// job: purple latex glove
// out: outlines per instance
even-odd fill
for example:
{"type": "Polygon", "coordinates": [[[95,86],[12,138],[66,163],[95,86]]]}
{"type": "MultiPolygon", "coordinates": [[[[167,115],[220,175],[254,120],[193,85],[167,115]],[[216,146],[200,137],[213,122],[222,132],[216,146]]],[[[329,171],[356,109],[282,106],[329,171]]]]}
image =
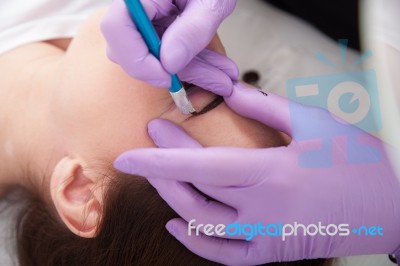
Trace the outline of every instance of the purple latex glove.
{"type": "MultiPolygon", "coordinates": [[[[396,253],[400,243],[400,185],[389,164],[382,141],[352,126],[339,123],[327,111],[294,103],[273,94],[265,95],[254,89],[246,89],[241,85],[236,85],[231,96],[225,98],[227,104],[239,114],[256,120],[286,133],[292,137],[292,141],[288,147],[257,149],[229,148],[202,148],[198,142],[187,135],[178,126],[163,120],[152,121],[149,125],[149,132],[156,144],[164,149],[140,149],[123,153],[114,164],[120,171],[146,176],[163,198],[183,219],[172,219],[165,227],[190,250],[206,259],[230,265],[243,265],[316,258],[338,257],[350,255],[396,253]],[[192,236],[188,236],[188,222],[196,218],[196,224],[229,224],[237,222],[241,224],[293,224],[297,222],[307,226],[311,224],[326,226],[334,223],[338,231],[334,236],[324,235],[304,236],[300,228],[297,236],[286,236],[285,241],[279,236],[254,236],[250,241],[246,241],[247,235],[237,236],[226,235],[222,238],[206,236],[197,237],[192,229],[192,236]],[[359,236],[351,231],[362,226],[375,226],[375,236],[359,236]],[[345,233],[337,227],[341,224],[348,224],[349,236],[339,236],[338,232],[345,233]],[[217,201],[207,199],[187,183],[192,183],[196,188],[217,201]],[[303,118],[292,122],[289,114],[293,112],[303,118]],[[315,139],[303,140],[305,136],[315,136],[315,139]],[[329,138],[329,146],[321,145],[329,138]],[[331,167],[321,165],[331,162],[331,167]]],[[[330,233],[335,232],[334,227],[330,227],[330,233]]]]}
{"type": "Polygon", "coordinates": [[[204,50],[213,38],[219,25],[227,16],[231,14],[236,4],[236,0],[145,0],[141,1],[149,17],[162,37],[161,56],[161,63],[154,56],[150,54],[146,45],[131,19],[123,0],[114,0],[109,10],[102,21],[101,28],[107,42],[107,55],[114,62],[120,65],[132,77],[145,81],[157,87],[169,87],[171,82],[170,73],[178,73],[181,80],[192,83],[223,96],[231,95],[232,89],[232,80],[237,80],[238,72],[235,63],[219,53],[204,50]]]}

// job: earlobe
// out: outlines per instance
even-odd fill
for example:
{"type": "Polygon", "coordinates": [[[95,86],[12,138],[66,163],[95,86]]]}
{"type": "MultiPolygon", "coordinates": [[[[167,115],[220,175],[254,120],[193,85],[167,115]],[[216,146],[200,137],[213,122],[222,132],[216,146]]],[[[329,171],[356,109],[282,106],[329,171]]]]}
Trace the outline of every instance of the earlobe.
{"type": "Polygon", "coordinates": [[[89,238],[95,237],[101,213],[101,200],[102,194],[95,191],[97,187],[96,185],[97,181],[95,174],[88,171],[84,171],[82,165],[82,161],[78,159],[72,159],[68,157],[64,157],[57,164],[52,174],[50,183],[51,197],[54,203],[56,209],[61,218],[68,228],[74,233],[79,236],[89,238]]]}

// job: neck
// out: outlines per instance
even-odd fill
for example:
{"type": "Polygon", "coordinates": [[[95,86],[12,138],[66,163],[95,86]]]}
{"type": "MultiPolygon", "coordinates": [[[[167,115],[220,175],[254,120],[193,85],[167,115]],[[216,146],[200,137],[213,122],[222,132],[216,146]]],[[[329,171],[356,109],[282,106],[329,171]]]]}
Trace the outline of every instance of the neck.
{"type": "Polygon", "coordinates": [[[46,175],[47,167],[51,167],[50,158],[51,150],[55,151],[55,143],[51,133],[51,125],[48,125],[48,103],[50,99],[51,80],[59,60],[55,55],[49,56],[45,44],[37,43],[19,48],[0,56],[0,68],[3,74],[0,78],[0,190],[17,185],[28,186],[44,180],[32,180],[32,178],[46,175]]]}

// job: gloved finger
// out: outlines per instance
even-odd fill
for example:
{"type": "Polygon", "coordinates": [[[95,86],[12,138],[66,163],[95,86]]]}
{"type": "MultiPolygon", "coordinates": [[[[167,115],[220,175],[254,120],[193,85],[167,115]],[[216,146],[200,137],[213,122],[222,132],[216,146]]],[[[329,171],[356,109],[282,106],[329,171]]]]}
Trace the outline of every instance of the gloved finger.
{"type": "Polygon", "coordinates": [[[177,6],[172,3],[173,0],[153,0],[151,1],[141,1],[141,3],[146,12],[146,13],[149,18],[153,23],[154,25],[154,20],[165,19],[165,18],[169,19],[169,17],[174,17],[179,15],[179,10],[177,6]]]}
{"type": "Polygon", "coordinates": [[[232,81],[237,81],[239,78],[239,70],[235,62],[230,59],[230,58],[215,51],[208,49],[204,49],[198,56],[201,60],[209,64],[214,66],[225,73],[232,81]]]}
{"type": "MultiPolygon", "coordinates": [[[[168,180],[148,178],[148,180],[157,190],[160,195],[167,203],[171,207],[182,217],[188,221],[195,219],[195,223],[209,224],[210,223],[214,224],[223,222],[227,224],[232,222],[236,219],[237,215],[236,211],[230,207],[218,202],[208,199],[200,193],[189,184],[175,181],[176,180],[168,180]]],[[[155,143],[166,148],[179,148],[184,144],[186,147],[201,148],[201,145],[184,132],[179,126],[167,120],[161,119],[157,119],[149,122],[149,132],[164,132],[165,134],[156,134],[155,143]]],[[[199,232],[203,232],[202,228],[199,232]]]]}
{"type": "MultiPolygon", "coordinates": [[[[149,123],[148,128],[149,133],[155,143],[158,147],[165,148],[201,148],[202,146],[197,141],[192,138],[177,125],[167,120],[161,119],[155,119],[149,123]]],[[[242,194],[244,195],[242,189],[244,188],[238,186],[234,187],[221,187],[207,186],[196,183],[192,184],[203,193],[213,198],[230,206],[239,206],[239,203],[243,201],[242,194]]],[[[170,180],[170,182],[175,182],[174,180],[170,180]]],[[[197,210],[192,213],[196,214],[197,210]]],[[[250,177],[250,171],[249,174],[250,177]]]]}
{"type": "Polygon", "coordinates": [[[286,154],[284,148],[274,148],[269,150],[261,149],[256,149],[234,148],[229,147],[219,148],[205,148],[201,149],[195,148],[181,149],[137,149],[125,152],[118,157],[114,163],[114,167],[123,172],[143,176],[149,176],[153,178],[170,179],[185,182],[214,186],[249,186],[258,183],[262,177],[259,173],[263,173],[264,179],[269,173],[269,169],[273,169],[277,159],[286,154]],[[249,172],[254,172],[254,174],[249,174],[249,172]]]}
{"type": "MultiPolygon", "coordinates": [[[[206,185],[195,183],[194,185],[199,191],[205,195],[211,196],[216,200],[225,204],[231,206],[236,209],[240,214],[240,207],[246,198],[248,194],[246,190],[248,186],[243,187],[239,186],[231,186],[227,187],[215,186],[206,185]]],[[[253,174],[250,171],[249,176],[253,174]]]]}
{"type": "Polygon", "coordinates": [[[292,137],[292,131],[288,100],[282,97],[269,93],[262,92],[258,90],[246,88],[246,86],[240,83],[235,83],[232,95],[228,97],[225,97],[225,101],[229,107],[233,109],[236,112],[243,116],[254,119],[285,133],[292,137]]]}
{"type": "Polygon", "coordinates": [[[156,145],[161,148],[189,148],[187,147],[196,148],[201,148],[202,146],[194,139],[189,136],[184,130],[174,123],[170,121],[163,119],[156,119],[151,121],[148,125],[148,132],[150,136],[156,145]]]}
{"type": "Polygon", "coordinates": [[[198,236],[194,235],[188,236],[188,223],[181,219],[171,219],[166,225],[167,230],[180,242],[187,248],[197,255],[209,260],[224,264],[225,265],[246,265],[261,264],[256,260],[257,257],[252,247],[253,243],[248,241],[227,239],[202,235],[198,236]]]}
{"type": "Polygon", "coordinates": [[[232,60],[216,52],[206,49],[205,49],[196,57],[192,60],[186,68],[179,72],[179,76],[182,80],[196,85],[213,92],[213,93],[224,96],[232,94],[233,84],[232,80],[237,80],[239,73],[237,66],[232,60]]]}
{"type": "Polygon", "coordinates": [[[123,0],[115,0],[106,14],[101,23],[101,30],[107,42],[107,54],[110,60],[118,64],[131,76],[137,79],[145,81],[157,87],[169,87],[171,82],[170,74],[162,67],[158,59],[151,55],[144,41],[132,21],[123,0]]]}
{"type": "Polygon", "coordinates": [[[179,0],[176,4],[183,11],[179,17],[168,28],[162,38],[161,57],[161,61],[166,70],[171,73],[178,73],[201,51],[210,43],[223,19],[230,15],[234,9],[236,4],[236,0],[210,0],[206,1],[200,0],[179,0]]]}
{"type": "MultiPolygon", "coordinates": [[[[174,211],[185,220],[190,221],[195,225],[200,224],[229,224],[234,222],[237,218],[237,214],[236,210],[222,203],[206,198],[191,185],[187,183],[179,182],[172,180],[165,180],[161,179],[147,178],[151,185],[156,189],[159,194],[174,211]]],[[[243,236],[227,236],[227,238],[239,238],[246,239],[243,236]]],[[[204,228],[199,228],[199,232],[203,232],[204,228]]]]}

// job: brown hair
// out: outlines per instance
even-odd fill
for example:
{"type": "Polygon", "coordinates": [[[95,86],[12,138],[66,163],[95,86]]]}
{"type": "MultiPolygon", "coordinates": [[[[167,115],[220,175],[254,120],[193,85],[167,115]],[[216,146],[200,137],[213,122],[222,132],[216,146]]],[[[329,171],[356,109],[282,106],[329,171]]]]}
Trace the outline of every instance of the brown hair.
{"type": "MultiPolygon", "coordinates": [[[[82,238],[72,233],[54,213],[53,209],[46,204],[41,198],[30,193],[26,203],[20,213],[17,225],[17,251],[20,265],[25,266],[38,265],[42,266],[51,265],[84,265],[88,266],[111,265],[219,265],[196,256],[189,251],[165,230],[165,223],[170,219],[178,216],[161,198],[153,187],[143,178],[118,173],[110,182],[104,199],[103,216],[96,237],[91,239],[82,238]]],[[[283,263],[273,263],[267,265],[304,266],[325,266],[330,265],[329,260],[317,259],[283,263]]]]}

